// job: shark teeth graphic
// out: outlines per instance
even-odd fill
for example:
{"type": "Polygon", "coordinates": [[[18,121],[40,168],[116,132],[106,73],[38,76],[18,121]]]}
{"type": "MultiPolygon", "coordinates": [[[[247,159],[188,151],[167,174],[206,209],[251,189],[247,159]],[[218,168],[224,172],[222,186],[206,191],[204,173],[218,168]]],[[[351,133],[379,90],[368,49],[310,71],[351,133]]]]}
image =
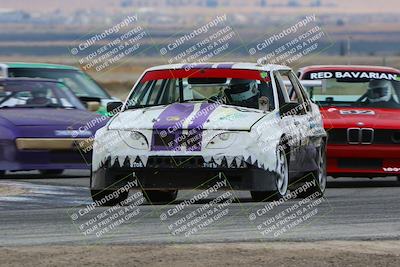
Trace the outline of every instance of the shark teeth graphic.
{"type": "Polygon", "coordinates": [[[238,166],[235,159],[234,158],[229,166],[229,168],[237,168],[238,166]]]}
{"type": "Polygon", "coordinates": [[[132,167],[134,166],[134,162],[137,160],[137,156],[129,156],[130,163],[129,166],[132,167]]]}
{"type": "MultiPolygon", "coordinates": [[[[270,169],[265,167],[265,163],[258,160],[258,158],[253,155],[247,155],[241,156],[221,156],[223,155],[215,156],[203,156],[204,162],[207,163],[215,164],[218,166],[229,168],[245,168],[249,164],[254,166],[268,171],[270,169]]],[[[108,166],[113,166],[118,163],[119,167],[130,166],[131,168],[136,167],[146,167],[148,160],[148,156],[144,156],[142,155],[138,156],[134,155],[129,155],[127,156],[109,156],[101,160],[98,164],[97,168],[100,168],[108,164],[108,166]]]]}
{"type": "Polygon", "coordinates": [[[253,165],[259,167],[258,160],[255,160],[253,164],[252,162],[253,165]]]}
{"type": "Polygon", "coordinates": [[[204,162],[208,163],[209,162],[212,160],[212,156],[203,156],[204,162]]]}
{"type": "Polygon", "coordinates": [[[141,163],[144,168],[146,166],[148,157],[146,156],[113,156],[102,159],[101,161],[97,167],[97,169],[102,167],[106,165],[108,161],[109,166],[113,166],[118,163],[119,167],[130,166],[130,167],[134,167],[134,163],[141,163]]]}
{"type": "Polygon", "coordinates": [[[224,156],[222,159],[221,163],[221,167],[225,167],[225,168],[229,167],[226,157],[224,156]]]}
{"type": "Polygon", "coordinates": [[[243,160],[243,157],[235,157],[235,159],[237,167],[239,167],[241,164],[243,160]]]}
{"type": "Polygon", "coordinates": [[[118,162],[120,167],[123,167],[124,165],[125,157],[121,156],[116,158],[118,159],[118,162]]]}
{"type": "Polygon", "coordinates": [[[106,159],[107,158],[103,158],[100,162],[98,167],[97,165],[97,169],[100,167],[104,166],[106,159]]]}
{"type": "Polygon", "coordinates": [[[246,163],[251,164],[252,164],[252,160],[251,156],[248,156],[246,160],[245,161],[246,163]]]}
{"type": "Polygon", "coordinates": [[[235,160],[235,157],[231,156],[226,156],[227,164],[228,167],[230,167],[235,160]]]}
{"type": "Polygon", "coordinates": [[[110,166],[112,166],[117,162],[118,158],[117,156],[111,156],[110,166]]]}
{"type": "Polygon", "coordinates": [[[221,163],[223,159],[222,157],[215,157],[217,158],[213,158],[214,162],[218,165],[221,165],[221,163]]]}
{"type": "Polygon", "coordinates": [[[127,156],[126,155],[124,162],[123,161],[123,166],[130,166],[130,158],[127,156]]]}
{"type": "Polygon", "coordinates": [[[148,156],[139,156],[139,158],[142,163],[144,167],[147,166],[148,156]]]}

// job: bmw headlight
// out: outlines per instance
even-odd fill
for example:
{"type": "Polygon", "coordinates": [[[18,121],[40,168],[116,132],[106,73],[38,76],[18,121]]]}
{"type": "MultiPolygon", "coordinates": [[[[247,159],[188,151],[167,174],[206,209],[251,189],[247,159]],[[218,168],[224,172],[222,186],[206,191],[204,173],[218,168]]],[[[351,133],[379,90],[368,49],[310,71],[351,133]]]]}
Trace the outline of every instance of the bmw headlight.
{"type": "Polygon", "coordinates": [[[148,142],[145,136],[141,133],[137,131],[119,131],[119,134],[121,138],[124,142],[126,144],[130,147],[135,149],[142,150],[147,150],[149,147],[148,142]]]}
{"type": "Polygon", "coordinates": [[[225,133],[221,133],[212,138],[208,144],[207,144],[206,148],[211,149],[223,149],[228,147],[232,145],[236,138],[236,134],[235,133],[223,132],[225,133]]]}

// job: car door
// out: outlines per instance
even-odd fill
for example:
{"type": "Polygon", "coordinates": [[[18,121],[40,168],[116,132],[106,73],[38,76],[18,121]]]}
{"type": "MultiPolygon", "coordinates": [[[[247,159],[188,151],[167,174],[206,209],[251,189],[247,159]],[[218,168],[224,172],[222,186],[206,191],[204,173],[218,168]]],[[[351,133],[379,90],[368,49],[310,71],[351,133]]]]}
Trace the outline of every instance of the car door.
{"type": "Polygon", "coordinates": [[[286,136],[286,138],[290,147],[290,159],[289,164],[291,170],[297,169],[299,154],[299,149],[301,144],[299,139],[300,135],[299,125],[300,123],[295,113],[291,112],[290,107],[296,103],[291,102],[288,89],[284,81],[287,77],[287,75],[285,79],[285,72],[281,71],[275,71],[274,74],[274,78],[277,90],[279,106],[281,118],[281,126],[286,136]],[[288,109],[285,107],[289,107],[288,109]]]}
{"type": "Polygon", "coordinates": [[[320,127],[318,119],[313,116],[318,114],[313,113],[311,102],[301,85],[298,79],[293,72],[288,74],[288,76],[292,84],[292,87],[289,93],[291,100],[297,100],[304,108],[301,113],[296,114],[296,119],[299,123],[299,128],[300,133],[299,140],[300,144],[299,157],[299,162],[301,163],[301,167],[298,171],[310,171],[315,169],[315,160],[317,157],[316,153],[317,153],[316,147],[318,146],[321,138],[321,132],[319,128],[320,127]]]}

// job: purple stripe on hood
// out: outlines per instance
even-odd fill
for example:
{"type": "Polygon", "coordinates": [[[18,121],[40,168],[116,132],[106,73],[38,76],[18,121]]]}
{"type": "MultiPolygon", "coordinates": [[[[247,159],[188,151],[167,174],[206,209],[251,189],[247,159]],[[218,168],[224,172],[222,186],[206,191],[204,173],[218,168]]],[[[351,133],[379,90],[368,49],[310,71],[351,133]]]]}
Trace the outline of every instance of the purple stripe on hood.
{"type": "Polygon", "coordinates": [[[199,151],[201,150],[202,142],[202,134],[204,126],[212,112],[220,105],[213,103],[202,103],[200,109],[196,114],[193,121],[189,124],[188,129],[189,129],[188,133],[187,144],[187,150],[194,151],[199,151]]]}
{"type": "Polygon", "coordinates": [[[194,109],[194,105],[190,103],[175,103],[168,106],[159,116],[153,127],[153,132],[151,150],[154,151],[167,150],[165,151],[176,150],[180,150],[180,146],[178,143],[179,137],[182,136],[182,125],[185,120],[190,116],[194,109]]]}

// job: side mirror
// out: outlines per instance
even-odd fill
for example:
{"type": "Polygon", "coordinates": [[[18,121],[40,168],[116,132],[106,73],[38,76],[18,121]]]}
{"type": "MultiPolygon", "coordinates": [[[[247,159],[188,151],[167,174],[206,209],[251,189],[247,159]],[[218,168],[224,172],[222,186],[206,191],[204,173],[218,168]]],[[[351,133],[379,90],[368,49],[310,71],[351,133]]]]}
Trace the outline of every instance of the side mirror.
{"type": "Polygon", "coordinates": [[[79,98],[79,99],[82,103],[93,102],[101,102],[101,98],[97,97],[81,96],[77,98],[79,98]]]}
{"type": "Polygon", "coordinates": [[[100,106],[101,100],[101,98],[95,97],[80,96],[79,99],[87,109],[88,110],[92,112],[94,112],[98,110],[100,106]]]}
{"type": "Polygon", "coordinates": [[[90,102],[86,102],[87,109],[92,112],[96,112],[100,107],[100,103],[95,101],[88,101],[90,102]]]}
{"type": "Polygon", "coordinates": [[[301,104],[297,103],[293,103],[289,102],[284,104],[280,107],[280,113],[282,117],[292,115],[297,115],[301,114],[304,108],[305,107],[301,104]]]}
{"type": "Polygon", "coordinates": [[[115,114],[116,113],[120,111],[122,107],[123,103],[120,101],[115,101],[111,102],[108,102],[107,105],[107,112],[115,114]]]}

